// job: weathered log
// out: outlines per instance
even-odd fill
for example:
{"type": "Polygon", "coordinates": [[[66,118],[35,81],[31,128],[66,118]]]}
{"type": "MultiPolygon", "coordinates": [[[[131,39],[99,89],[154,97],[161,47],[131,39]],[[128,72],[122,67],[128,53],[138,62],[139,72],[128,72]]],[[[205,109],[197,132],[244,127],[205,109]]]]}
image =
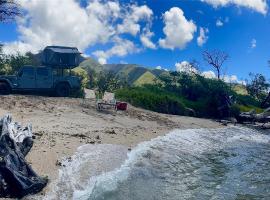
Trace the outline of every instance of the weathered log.
{"type": "Polygon", "coordinates": [[[256,114],[254,110],[252,110],[249,112],[244,112],[240,114],[237,118],[237,121],[241,123],[248,122],[256,123],[255,122],[263,123],[265,124],[270,122],[270,108],[266,109],[265,108],[264,112],[260,113],[261,114],[256,114]]]}
{"type": "Polygon", "coordinates": [[[32,128],[30,124],[26,127],[22,127],[19,123],[13,122],[11,115],[7,115],[0,120],[0,180],[0,197],[7,197],[20,198],[26,195],[36,193],[42,190],[46,186],[48,179],[40,177],[32,170],[31,166],[26,163],[25,157],[30,150],[33,144],[32,135],[32,128]]]}

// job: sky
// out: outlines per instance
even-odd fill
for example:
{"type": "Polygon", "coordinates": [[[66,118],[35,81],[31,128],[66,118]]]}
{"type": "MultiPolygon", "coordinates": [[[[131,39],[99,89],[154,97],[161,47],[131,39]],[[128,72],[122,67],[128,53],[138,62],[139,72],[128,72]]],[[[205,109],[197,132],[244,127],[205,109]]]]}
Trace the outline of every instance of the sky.
{"type": "Polygon", "coordinates": [[[4,53],[14,53],[18,51],[24,53],[28,51],[37,52],[48,45],[76,46],[83,54],[94,58],[103,64],[108,63],[121,63],[136,64],[152,68],[185,71],[189,66],[189,62],[195,59],[199,64],[200,73],[209,78],[215,78],[215,71],[202,59],[202,51],[207,50],[220,50],[226,52],[230,58],[225,62],[223,70],[224,80],[231,82],[241,82],[247,79],[250,72],[264,74],[269,80],[270,76],[268,62],[270,58],[270,29],[269,0],[141,0],[137,1],[129,0],[19,0],[24,16],[17,18],[15,22],[0,23],[0,42],[4,44],[4,53]]]}

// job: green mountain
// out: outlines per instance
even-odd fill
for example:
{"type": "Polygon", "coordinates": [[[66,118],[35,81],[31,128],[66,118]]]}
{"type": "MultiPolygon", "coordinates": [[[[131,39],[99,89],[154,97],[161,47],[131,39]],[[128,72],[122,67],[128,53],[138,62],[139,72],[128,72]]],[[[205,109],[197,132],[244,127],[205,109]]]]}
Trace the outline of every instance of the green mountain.
{"type": "Polygon", "coordinates": [[[167,73],[165,70],[151,69],[141,66],[134,64],[108,64],[102,65],[98,63],[98,62],[91,58],[89,58],[85,60],[80,64],[80,67],[87,71],[92,70],[96,72],[96,73],[100,73],[102,71],[110,71],[114,73],[118,76],[126,79],[128,83],[132,85],[139,86],[145,84],[150,84],[154,83],[155,79],[160,75],[163,73],[167,73]]]}

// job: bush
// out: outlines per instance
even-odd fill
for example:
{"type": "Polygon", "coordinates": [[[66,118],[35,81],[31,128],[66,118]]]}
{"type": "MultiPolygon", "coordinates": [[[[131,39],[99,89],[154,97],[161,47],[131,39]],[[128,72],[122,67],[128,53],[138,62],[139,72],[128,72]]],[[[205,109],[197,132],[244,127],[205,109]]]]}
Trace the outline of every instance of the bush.
{"type": "Polygon", "coordinates": [[[116,91],[116,96],[120,99],[128,102],[136,106],[137,106],[154,111],[163,113],[179,115],[187,115],[189,110],[194,110],[197,117],[220,118],[229,117],[231,112],[235,113],[236,113],[236,107],[231,111],[230,108],[229,95],[233,94],[227,84],[219,80],[206,79],[200,76],[193,76],[183,75],[178,81],[178,85],[170,85],[166,84],[158,85],[145,85],[142,87],[137,87],[120,89],[116,91]]]}
{"type": "Polygon", "coordinates": [[[160,89],[153,90],[149,90],[149,88],[137,87],[133,88],[128,88],[120,89],[116,91],[116,97],[121,100],[126,101],[130,103],[135,106],[154,111],[167,114],[182,115],[186,114],[185,113],[185,107],[181,100],[170,95],[162,93],[156,92],[160,89]]]}
{"type": "Polygon", "coordinates": [[[72,69],[72,74],[81,78],[82,87],[84,88],[88,88],[89,84],[89,78],[87,73],[86,70],[85,70],[80,67],[75,67],[77,68],[72,69]]]}

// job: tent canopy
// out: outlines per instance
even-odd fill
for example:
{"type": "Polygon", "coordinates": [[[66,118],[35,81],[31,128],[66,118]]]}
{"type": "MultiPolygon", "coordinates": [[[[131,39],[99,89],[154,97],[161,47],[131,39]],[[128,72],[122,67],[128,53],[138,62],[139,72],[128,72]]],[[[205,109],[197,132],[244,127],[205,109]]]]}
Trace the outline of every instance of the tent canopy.
{"type": "Polygon", "coordinates": [[[77,48],[73,47],[52,46],[51,46],[47,46],[43,51],[42,62],[43,65],[50,66],[56,68],[73,68],[78,66],[79,65],[80,55],[81,54],[78,50],[77,48]]]}

